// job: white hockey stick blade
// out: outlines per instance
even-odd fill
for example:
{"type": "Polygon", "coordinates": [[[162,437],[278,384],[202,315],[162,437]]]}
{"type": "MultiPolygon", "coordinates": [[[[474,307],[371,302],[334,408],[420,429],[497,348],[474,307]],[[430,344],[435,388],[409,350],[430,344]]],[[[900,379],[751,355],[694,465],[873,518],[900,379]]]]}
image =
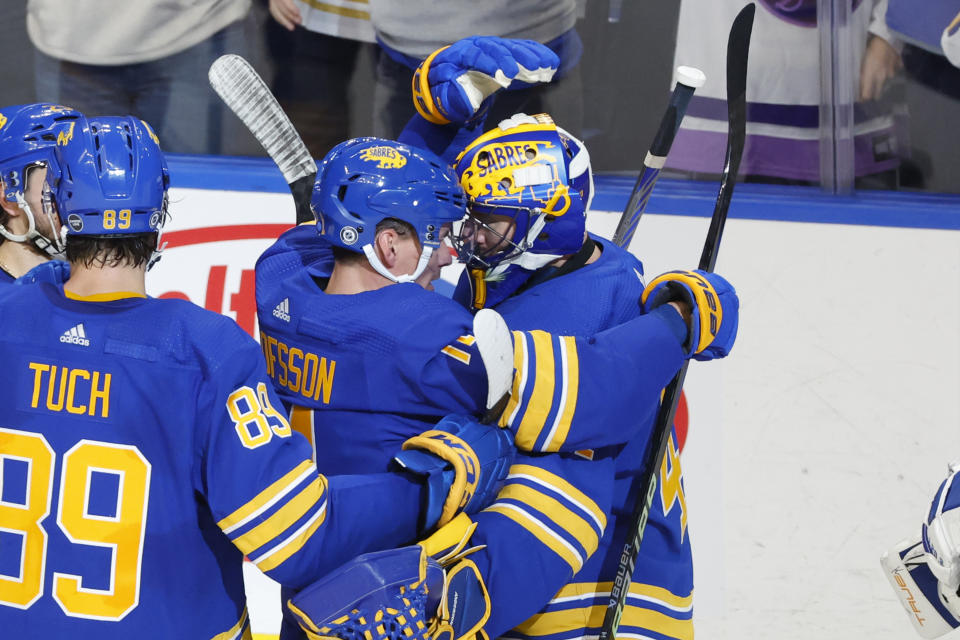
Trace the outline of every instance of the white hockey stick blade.
{"type": "Polygon", "coordinates": [[[488,383],[487,409],[492,409],[512,387],[514,371],[514,356],[513,337],[502,316],[492,309],[482,309],[474,316],[473,325],[474,336],[487,373],[488,383]]]}
{"type": "Polygon", "coordinates": [[[211,64],[208,74],[211,87],[254,135],[279,168],[288,184],[308,175],[315,174],[317,170],[316,164],[301,138],[269,89],[254,69],[240,55],[228,54],[217,59],[211,64]]]}

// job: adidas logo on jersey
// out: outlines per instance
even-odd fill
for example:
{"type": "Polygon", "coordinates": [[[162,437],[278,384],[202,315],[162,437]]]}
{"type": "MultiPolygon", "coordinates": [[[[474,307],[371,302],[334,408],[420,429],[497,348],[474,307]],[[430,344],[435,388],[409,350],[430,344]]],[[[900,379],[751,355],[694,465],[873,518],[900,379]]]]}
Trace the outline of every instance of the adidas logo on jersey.
{"type": "Polygon", "coordinates": [[[86,337],[83,323],[80,323],[63,333],[59,338],[60,342],[64,343],[75,344],[83,346],[89,346],[90,342],[86,337]]]}
{"type": "Polygon", "coordinates": [[[286,322],[290,322],[289,305],[289,299],[285,298],[273,309],[272,314],[273,316],[286,322]]]}

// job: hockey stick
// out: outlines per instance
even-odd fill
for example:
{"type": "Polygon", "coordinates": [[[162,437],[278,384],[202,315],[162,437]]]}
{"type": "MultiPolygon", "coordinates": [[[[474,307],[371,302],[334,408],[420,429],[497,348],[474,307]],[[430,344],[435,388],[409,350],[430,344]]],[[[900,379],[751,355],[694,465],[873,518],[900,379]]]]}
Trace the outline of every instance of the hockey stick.
{"type": "MultiPolygon", "coordinates": [[[[731,28],[728,41],[727,56],[728,139],[724,166],[715,207],[699,264],[699,269],[713,271],[745,143],[746,113],[746,82],[748,53],[756,5],[749,3],[737,16],[731,28]]],[[[631,517],[627,540],[621,553],[618,569],[598,640],[612,640],[616,636],[657,484],[658,477],[670,437],[671,429],[687,368],[687,361],[666,388],[643,461],[644,474],[631,517]]]]}
{"type": "Polygon", "coordinates": [[[617,226],[612,241],[619,246],[628,248],[636,230],[640,217],[646,206],[653,188],[658,178],[695,89],[703,86],[706,78],[701,70],[691,67],[681,66],[676,69],[677,80],[667,108],[662,118],[650,148],[643,162],[643,167],[617,226]]]}
{"type": "Polygon", "coordinates": [[[317,170],[316,163],[291,122],[267,86],[248,62],[238,55],[228,54],[217,59],[211,64],[208,74],[210,85],[257,139],[280,170],[288,184],[295,201],[297,224],[314,219],[310,208],[310,199],[317,170]]]}

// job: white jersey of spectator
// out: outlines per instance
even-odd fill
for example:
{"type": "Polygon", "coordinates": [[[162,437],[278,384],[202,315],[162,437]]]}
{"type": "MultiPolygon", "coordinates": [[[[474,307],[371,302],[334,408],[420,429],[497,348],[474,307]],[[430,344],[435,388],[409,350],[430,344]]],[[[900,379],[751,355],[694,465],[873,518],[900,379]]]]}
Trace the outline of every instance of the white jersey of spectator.
{"type": "MultiPolygon", "coordinates": [[[[787,4],[766,0],[759,0],[752,36],[747,87],[748,110],[747,143],[740,171],[745,175],[755,174],[810,181],[819,181],[818,156],[820,87],[820,37],[816,24],[816,0],[808,0],[787,4]]],[[[674,65],[695,66],[706,73],[707,82],[694,96],[666,166],[692,172],[718,173],[722,170],[727,129],[725,67],[727,28],[748,0],[683,0],[680,9],[674,65]]],[[[857,139],[857,176],[894,168],[896,148],[884,149],[882,135],[893,128],[893,117],[889,112],[865,118],[858,116],[855,131],[857,139]],[[878,158],[889,155],[887,162],[878,158]]],[[[854,83],[859,82],[859,72],[870,32],[892,42],[882,20],[886,0],[853,0],[852,20],[854,83]]],[[[858,95],[856,83],[851,94],[858,95]]]]}
{"type": "Polygon", "coordinates": [[[187,2],[165,2],[137,0],[27,0],[27,28],[30,39],[40,51],[54,58],[90,65],[122,65],[156,60],[185,50],[205,40],[227,26],[246,17],[252,0],[191,0],[187,2]]]}
{"type": "Polygon", "coordinates": [[[423,59],[438,48],[476,34],[497,35],[502,37],[528,39],[546,43],[558,37],[573,28],[577,18],[577,0],[449,0],[443,3],[432,0],[370,0],[372,19],[378,36],[386,46],[409,57],[423,59]]]}
{"type": "Polygon", "coordinates": [[[375,33],[371,23],[370,4],[365,0],[326,0],[322,2],[310,2],[303,0],[294,0],[302,19],[302,26],[310,31],[338,37],[366,42],[375,42],[375,33]]]}

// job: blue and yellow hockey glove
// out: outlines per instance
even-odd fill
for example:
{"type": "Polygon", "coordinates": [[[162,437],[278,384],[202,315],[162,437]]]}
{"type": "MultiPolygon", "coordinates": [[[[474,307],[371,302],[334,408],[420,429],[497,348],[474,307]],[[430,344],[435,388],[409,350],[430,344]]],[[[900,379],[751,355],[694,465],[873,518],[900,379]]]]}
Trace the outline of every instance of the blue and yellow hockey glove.
{"type": "Polygon", "coordinates": [[[739,314],[739,300],[733,287],[723,277],[711,272],[697,271],[673,271],[665,273],[652,280],[645,289],[640,300],[645,314],[668,302],[680,301],[691,305],[691,315],[687,340],[684,347],[688,358],[704,361],[725,357],[733,346],[737,334],[739,314]]]}
{"type": "Polygon", "coordinates": [[[413,76],[413,96],[416,109],[423,118],[434,124],[464,123],[476,116],[489,98],[499,90],[524,83],[536,83],[549,82],[559,66],[559,57],[546,46],[534,41],[509,39],[492,36],[471,36],[434,52],[421,63],[413,76]]]}
{"type": "Polygon", "coordinates": [[[310,640],[337,638],[347,640],[472,640],[479,637],[490,614],[490,601],[486,586],[475,564],[466,557],[479,547],[465,548],[476,525],[463,513],[419,545],[362,555],[309,586],[290,600],[287,605],[310,640]]]}
{"type": "Polygon", "coordinates": [[[467,415],[450,415],[445,417],[431,429],[404,442],[402,451],[394,457],[394,462],[407,471],[423,477],[427,486],[427,503],[424,510],[422,531],[444,525],[460,512],[475,513],[492,501],[503,482],[515,452],[510,432],[491,425],[484,425],[467,415]]]}

